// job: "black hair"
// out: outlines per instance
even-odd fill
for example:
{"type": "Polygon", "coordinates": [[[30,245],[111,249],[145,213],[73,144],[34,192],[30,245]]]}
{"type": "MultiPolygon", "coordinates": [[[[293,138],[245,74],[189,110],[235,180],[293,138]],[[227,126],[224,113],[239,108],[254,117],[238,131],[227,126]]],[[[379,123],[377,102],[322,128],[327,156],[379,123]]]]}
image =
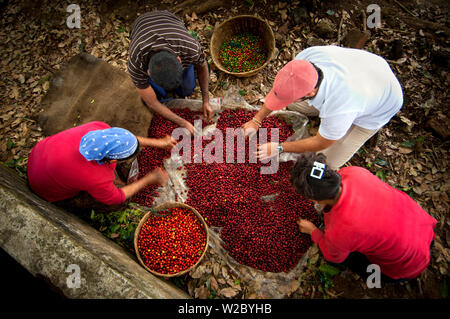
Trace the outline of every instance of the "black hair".
{"type": "Polygon", "coordinates": [[[316,154],[311,152],[301,153],[290,172],[291,177],[290,179],[292,184],[299,194],[308,199],[319,201],[333,199],[337,197],[341,184],[341,176],[335,171],[330,168],[326,163],[326,156],[322,153],[316,154]],[[315,166],[313,162],[318,162],[326,165],[323,169],[323,174],[320,179],[310,175],[315,166]]]}
{"type": "Polygon", "coordinates": [[[140,150],[139,145],[138,145],[135,151],[129,156],[125,158],[121,159],[118,160],[120,161],[126,161],[132,158],[138,154],[140,150]]]}
{"type": "Polygon", "coordinates": [[[173,90],[180,86],[182,82],[182,73],[183,71],[181,63],[178,60],[176,56],[167,51],[158,51],[149,59],[148,67],[150,74],[151,79],[158,85],[162,87],[164,90],[169,91],[173,90]]]}
{"type": "Polygon", "coordinates": [[[314,67],[316,70],[318,74],[318,78],[317,83],[314,88],[319,88],[321,83],[323,79],[323,71],[313,63],[310,62],[314,67]]]}

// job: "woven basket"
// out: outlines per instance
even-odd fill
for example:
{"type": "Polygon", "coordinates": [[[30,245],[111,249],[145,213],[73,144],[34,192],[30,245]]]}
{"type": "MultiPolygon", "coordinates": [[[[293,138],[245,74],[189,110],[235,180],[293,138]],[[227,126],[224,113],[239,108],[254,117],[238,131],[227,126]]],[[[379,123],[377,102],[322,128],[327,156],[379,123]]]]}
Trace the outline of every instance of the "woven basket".
{"type": "Polygon", "coordinates": [[[198,260],[194,265],[187,269],[173,274],[162,274],[148,268],[145,264],[141,258],[138,248],[137,241],[138,243],[138,237],[142,227],[146,221],[152,214],[152,212],[146,213],[142,218],[135,231],[134,238],[134,245],[136,254],[139,261],[143,267],[154,275],[168,278],[182,275],[188,272],[192,269],[198,265],[203,258],[206,252],[207,248],[209,244],[209,234],[208,227],[205,221],[198,211],[192,207],[188,205],[182,203],[174,202],[170,202],[159,205],[153,209],[157,211],[172,208],[182,208],[187,209],[195,213],[203,225],[206,233],[206,241],[204,249],[202,254],[198,260]]]}
{"type": "Polygon", "coordinates": [[[256,74],[268,65],[274,54],[275,50],[275,40],[273,32],[268,23],[260,18],[250,15],[242,15],[233,17],[225,21],[215,28],[211,39],[210,46],[211,57],[216,67],[223,72],[239,77],[249,77],[256,74]],[[234,35],[242,32],[249,32],[259,36],[263,39],[264,44],[267,51],[267,61],[261,66],[253,70],[246,72],[231,72],[225,69],[223,65],[220,63],[219,56],[220,49],[223,43],[229,39],[234,35]]]}

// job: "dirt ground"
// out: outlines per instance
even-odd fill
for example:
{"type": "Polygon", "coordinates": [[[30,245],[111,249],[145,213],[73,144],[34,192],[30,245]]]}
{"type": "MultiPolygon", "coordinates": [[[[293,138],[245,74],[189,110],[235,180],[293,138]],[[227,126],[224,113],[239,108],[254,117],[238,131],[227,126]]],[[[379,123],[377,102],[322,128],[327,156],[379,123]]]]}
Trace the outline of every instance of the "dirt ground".
{"type": "MultiPolygon", "coordinates": [[[[381,27],[370,29],[364,22],[371,13],[366,10],[371,1],[268,1],[262,0],[202,1],[177,11],[179,1],[112,1],[78,0],[81,10],[81,29],[70,29],[65,25],[68,15],[66,1],[3,1],[0,4],[0,161],[23,175],[30,149],[44,136],[36,121],[41,101],[49,89],[53,74],[73,56],[82,52],[90,53],[125,71],[129,44],[128,36],[132,23],[138,14],[155,9],[168,9],[176,12],[202,44],[211,67],[209,89],[211,98],[223,96],[230,85],[238,84],[245,93],[244,97],[249,104],[261,105],[272,84],[278,70],[304,48],[315,45],[333,45],[349,46],[361,40],[362,48],[380,55],[387,59],[402,85],[404,92],[404,104],[400,112],[346,164],[365,167],[394,187],[406,192],[438,221],[430,267],[416,280],[400,284],[385,284],[379,289],[368,289],[363,281],[347,270],[343,270],[327,282],[318,268],[326,262],[316,248],[309,258],[309,265],[290,288],[288,298],[448,298],[448,263],[450,258],[449,183],[448,161],[450,123],[448,91],[449,69],[449,2],[443,0],[377,1],[381,14],[381,27]],[[210,59],[209,44],[215,26],[229,17],[242,14],[254,14],[267,20],[275,35],[277,55],[264,70],[251,78],[237,78],[218,71],[210,59]],[[201,2],[216,5],[203,12],[204,6],[201,2]]],[[[248,289],[245,282],[227,274],[230,268],[211,250],[203,261],[203,272],[192,273],[176,280],[195,298],[257,298],[262,296],[248,289]]],[[[310,124],[311,133],[316,132],[319,121],[313,118],[310,124]]],[[[201,97],[198,87],[192,99],[201,97]]]]}

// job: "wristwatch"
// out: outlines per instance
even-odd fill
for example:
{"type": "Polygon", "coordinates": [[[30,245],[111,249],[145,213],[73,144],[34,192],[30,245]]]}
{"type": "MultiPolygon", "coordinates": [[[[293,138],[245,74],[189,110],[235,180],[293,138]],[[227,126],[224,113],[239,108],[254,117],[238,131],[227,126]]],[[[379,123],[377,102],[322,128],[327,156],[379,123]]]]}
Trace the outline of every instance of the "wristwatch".
{"type": "Polygon", "coordinates": [[[278,149],[278,153],[280,154],[284,152],[284,150],[281,143],[279,143],[277,149],[278,149]]]}

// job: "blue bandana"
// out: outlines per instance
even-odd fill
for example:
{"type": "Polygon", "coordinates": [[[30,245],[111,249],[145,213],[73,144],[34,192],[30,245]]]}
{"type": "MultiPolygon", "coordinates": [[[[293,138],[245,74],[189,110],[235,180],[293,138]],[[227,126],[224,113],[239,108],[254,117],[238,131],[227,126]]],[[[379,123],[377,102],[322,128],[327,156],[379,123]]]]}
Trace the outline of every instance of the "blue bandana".
{"type": "Polygon", "coordinates": [[[136,137],[132,133],[125,129],[116,127],[102,130],[96,130],[89,132],[82,137],[79,147],[79,152],[89,161],[96,160],[100,165],[104,163],[103,159],[114,159],[118,160],[126,158],[132,155],[138,147],[138,142],[136,137]]]}

